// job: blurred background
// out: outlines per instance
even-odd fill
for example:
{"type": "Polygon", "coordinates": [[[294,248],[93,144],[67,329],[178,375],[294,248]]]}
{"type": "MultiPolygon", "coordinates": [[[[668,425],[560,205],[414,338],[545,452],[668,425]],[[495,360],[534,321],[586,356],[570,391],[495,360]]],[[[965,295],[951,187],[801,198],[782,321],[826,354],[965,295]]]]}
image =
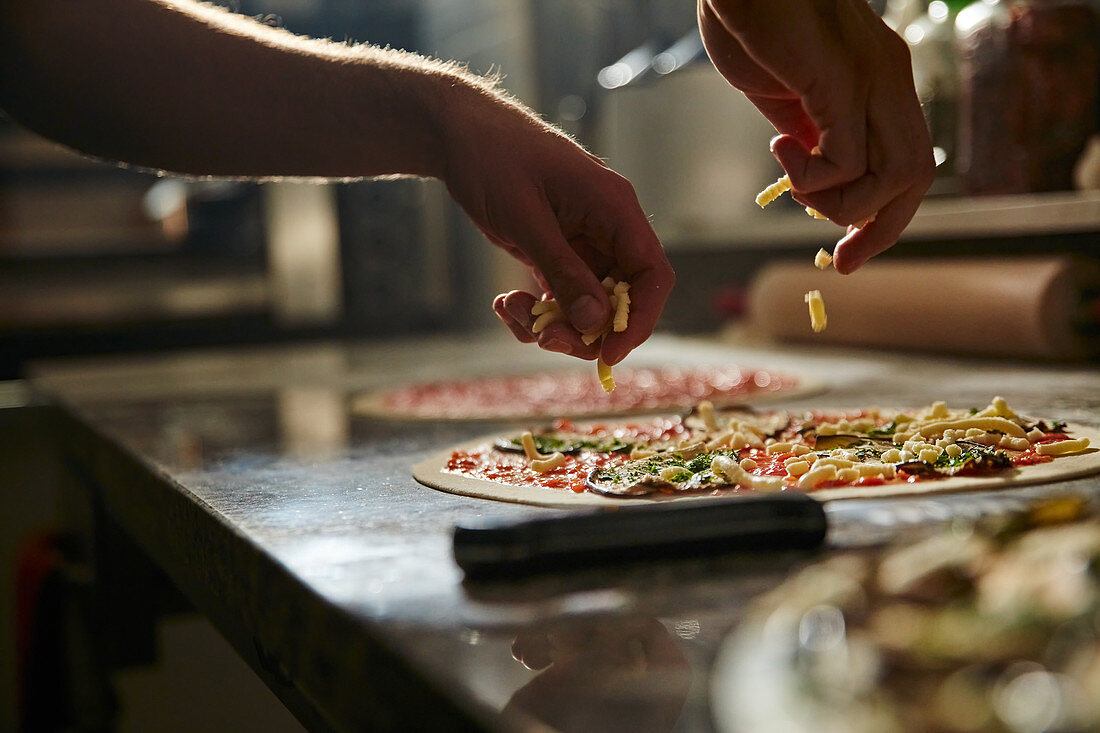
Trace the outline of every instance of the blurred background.
{"type": "MultiPolygon", "coordinates": [[[[523,273],[481,239],[436,181],[372,181],[324,186],[180,180],[88,160],[0,119],[0,377],[17,377],[28,360],[48,356],[325,337],[367,338],[488,327],[492,295],[524,284],[523,273]]],[[[578,138],[632,180],[681,277],[662,327],[680,332],[711,331],[744,315],[747,287],[763,265],[776,260],[803,258],[838,238],[839,228],[806,218],[787,196],[761,212],[752,196],[782,173],[767,150],[772,129],[710,66],[698,40],[693,2],[676,0],[236,0],[223,5],[299,33],[389,45],[467,62],[476,72],[500,71],[509,90],[578,138]]],[[[1096,256],[1100,226],[1100,143],[1096,142],[1099,26],[1091,3],[892,0],[873,4],[912,46],[915,77],[935,139],[940,176],[905,241],[889,257],[988,256],[1060,252],[1096,256]]]]}
{"type": "MultiPolygon", "coordinates": [[[[483,240],[436,181],[405,180],[323,185],[182,180],[90,160],[35,136],[0,116],[0,381],[18,378],[32,360],[63,356],[340,338],[363,340],[496,328],[489,304],[496,293],[525,285],[525,274],[483,240]]],[[[864,283],[858,312],[885,312],[879,346],[910,338],[912,347],[943,345],[948,331],[974,326],[949,345],[956,351],[1052,358],[1096,353],[1100,337],[1100,282],[1083,267],[1100,260],[1100,20],[1091,0],[881,0],[871,3],[912,49],[915,80],[932,132],[940,174],[902,242],[881,259],[896,269],[843,280],[849,293],[864,283]],[[1069,334],[1061,341],[1010,341],[1026,320],[1040,332],[1069,334]],[[963,276],[949,284],[938,275],[953,264],[963,276]],[[924,333],[899,328],[908,313],[924,333]],[[1045,269],[1027,265],[1041,255],[1045,269]]],[[[819,247],[831,248],[842,230],[807,217],[787,196],[762,212],[753,195],[782,174],[767,150],[772,128],[712,69],[700,45],[692,0],[236,0],[223,5],[302,34],[388,45],[466,62],[474,71],[503,73],[505,87],[630,177],[679,275],[660,329],[681,333],[742,333],[756,294],[791,294],[795,316],[767,302],[775,336],[810,338],[799,283],[779,277],[825,277],[807,264],[819,247]],[[782,333],[793,322],[802,334],[782,333]]],[[[161,677],[142,669],[116,682],[127,700],[122,730],[298,730],[298,726],[209,626],[193,620],[163,629],[161,677]]],[[[0,483],[7,511],[0,514],[2,656],[12,659],[11,603],[16,544],[31,526],[55,524],[67,510],[57,496],[64,474],[50,452],[47,413],[12,409],[30,401],[21,384],[0,382],[0,483]]],[[[875,343],[868,320],[842,318],[830,293],[830,333],[860,344],[875,343]]],[[[14,726],[14,671],[0,662],[0,729],[14,726]]]]}

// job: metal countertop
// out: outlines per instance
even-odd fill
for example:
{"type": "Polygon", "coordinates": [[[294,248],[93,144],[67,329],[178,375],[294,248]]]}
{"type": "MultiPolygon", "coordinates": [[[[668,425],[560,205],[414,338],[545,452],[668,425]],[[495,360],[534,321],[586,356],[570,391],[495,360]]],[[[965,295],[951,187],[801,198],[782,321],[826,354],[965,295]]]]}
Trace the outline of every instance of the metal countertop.
{"type": "MultiPolygon", "coordinates": [[[[455,522],[472,518],[537,516],[555,510],[498,503],[440,493],[415,483],[409,467],[433,452],[506,425],[500,422],[402,422],[359,418],[349,413],[350,397],[368,388],[469,374],[576,368],[575,361],[500,339],[453,339],[218,351],[42,364],[35,369],[33,384],[63,406],[59,436],[76,469],[86,474],[108,513],[134,539],[292,707],[308,706],[333,728],[400,727],[411,722],[436,727],[525,727],[535,718],[566,730],[723,731],[708,702],[717,689],[709,673],[716,654],[747,600],[778,581],[806,556],[728,557],[601,568],[507,584],[467,586],[450,555],[450,533],[455,522]],[[557,662],[539,673],[514,660],[513,652],[535,667],[553,657],[557,662]]],[[[1019,411],[1100,427],[1100,368],[896,355],[840,349],[746,347],[730,343],[655,337],[623,365],[728,364],[807,374],[831,384],[828,392],[774,405],[778,408],[918,405],[942,398],[950,404],[984,405],[997,393],[1019,411]]],[[[829,504],[832,548],[887,539],[967,516],[1013,510],[1036,496],[1068,490],[1100,495],[1100,483],[1094,478],[1000,492],[829,504]]]]}

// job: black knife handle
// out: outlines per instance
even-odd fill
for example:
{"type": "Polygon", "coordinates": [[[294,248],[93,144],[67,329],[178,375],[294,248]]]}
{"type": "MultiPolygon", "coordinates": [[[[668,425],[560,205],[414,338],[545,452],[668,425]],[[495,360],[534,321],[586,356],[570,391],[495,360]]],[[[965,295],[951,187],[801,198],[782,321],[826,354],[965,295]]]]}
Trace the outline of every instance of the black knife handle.
{"type": "Polygon", "coordinates": [[[637,559],[668,558],[724,552],[818,548],[824,540],[828,523],[822,503],[799,491],[774,494],[756,494],[730,498],[606,509],[534,519],[481,524],[465,523],[455,526],[453,542],[455,559],[468,577],[515,576],[543,571],[637,559]]]}

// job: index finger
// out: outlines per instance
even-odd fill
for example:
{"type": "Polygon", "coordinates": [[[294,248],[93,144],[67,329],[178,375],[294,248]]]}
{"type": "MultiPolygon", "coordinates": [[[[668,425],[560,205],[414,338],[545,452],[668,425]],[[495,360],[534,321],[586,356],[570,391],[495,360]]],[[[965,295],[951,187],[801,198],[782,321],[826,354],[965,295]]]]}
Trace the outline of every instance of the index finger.
{"type": "Polygon", "coordinates": [[[924,190],[918,186],[912,186],[880,210],[876,218],[862,229],[853,229],[837,243],[834,253],[834,265],[837,271],[843,274],[851,274],[872,257],[888,249],[896,243],[902,232],[913,217],[924,195],[924,190]]]}
{"type": "Polygon", "coordinates": [[[608,298],[595,274],[569,244],[562,233],[559,223],[547,204],[541,203],[522,217],[523,248],[538,269],[541,276],[550,287],[552,293],[562,307],[568,321],[580,332],[590,332],[599,328],[606,322],[609,312],[608,298]]]}

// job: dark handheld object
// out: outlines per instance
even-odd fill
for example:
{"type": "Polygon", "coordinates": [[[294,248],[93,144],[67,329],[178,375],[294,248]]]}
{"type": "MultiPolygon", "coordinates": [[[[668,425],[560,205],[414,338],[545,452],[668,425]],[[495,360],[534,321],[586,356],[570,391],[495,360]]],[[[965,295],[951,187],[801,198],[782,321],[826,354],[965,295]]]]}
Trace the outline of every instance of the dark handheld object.
{"type": "Polygon", "coordinates": [[[636,507],[559,515],[545,518],[485,524],[460,524],[454,528],[454,557],[468,577],[517,576],[541,571],[594,566],[610,562],[656,558],[673,558],[726,552],[817,548],[825,539],[827,523],[823,505],[806,494],[794,492],[636,507]]]}

